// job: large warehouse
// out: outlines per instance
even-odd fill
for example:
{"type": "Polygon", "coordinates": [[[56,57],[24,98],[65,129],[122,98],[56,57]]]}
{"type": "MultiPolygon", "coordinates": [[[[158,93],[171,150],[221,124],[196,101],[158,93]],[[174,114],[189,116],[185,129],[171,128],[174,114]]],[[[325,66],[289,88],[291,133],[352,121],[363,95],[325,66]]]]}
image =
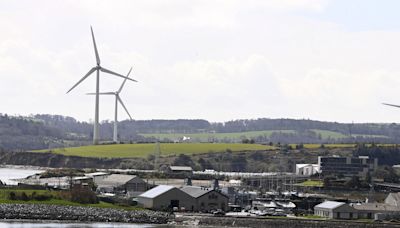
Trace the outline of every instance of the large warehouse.
{"type": "Polygon", "coordinates": [[[138,200],[139,204],[143,205],[143,207],[156,210],[170,210],[174,208],[181,210],[196,210],[195,205],[195,199],[191,196],[177,188],[172,186],[164,185],[161,185],[149,190],[138,196],[138,200]]]}

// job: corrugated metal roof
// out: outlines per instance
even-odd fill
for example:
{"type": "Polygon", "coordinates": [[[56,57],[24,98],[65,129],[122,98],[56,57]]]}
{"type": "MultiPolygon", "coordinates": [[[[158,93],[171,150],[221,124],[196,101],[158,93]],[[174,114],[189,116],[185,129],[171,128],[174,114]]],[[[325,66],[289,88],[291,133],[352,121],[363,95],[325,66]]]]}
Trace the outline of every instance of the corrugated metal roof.
{"type": "Polygon", "coordinates": [[[93,173],[89,173],[85,174],[85,176],[89,176],[93,177],[96,176],[100,176],[109,175],[109,173],[101,172],[95,172],[93,173]]]}
{"type": "Polygon", "coordinates": [[[312,164],[296,164],[296,168],[302,168],[308,166],[312,166],[312,164]]]}
{"type": "Polygon", "coordinates": [[[170,166],[170,169],[174,171],[193,171],[193,169],[191,167],[187,166],[170,166]]]}
{"type": "Polygon", "coordinates": [[[396,192],[398,193],[389,193],[389,196],[392,196],[395,201],[397,201],[398,204],[400,201],[400,193],[396,192]]]}
{"type": "Polygon", "coordinates": [[[125,184],[129,181],[137,177],[134,175],[113,174],[112,174],[103,179],[96,182],[97,185],[100,186],[120,186],[125,184]]]}
{"type": "Polygon", "coordinates": [[[380,203],[366,203],[364,204],[357,204],[353,205],[354,208],[358,210],[375,211],[390,211],[388,212],[396,211],[396,212],[400,211],[400,208],[397,207],[392,205],[380,203]]]}
{"type": "Polygon", "coordinates": [[[170,191],[170,190],[175,188],[174,186],[164,185],[160,185],[158,186],[153,188],[147,191],[140,195],[138,196],[141,197],[150,198],[154,198],[166,192],[170,191]]]}
{"type": "Polygon", "coordinates": [[[180,189],[184,192],[185,192],[193,197],[197,198],[209,192],[213,191],[213,189],[212,188],[208,188],[195,186],[185,186],[180,189]]]}
{"type": "Polygon", "coordinates": [[[315,206],[315,207],[322,208],[330,209],[334,209],[345,204],[344,202],[330,201],[326,201],[322,203],[315,206]]]}

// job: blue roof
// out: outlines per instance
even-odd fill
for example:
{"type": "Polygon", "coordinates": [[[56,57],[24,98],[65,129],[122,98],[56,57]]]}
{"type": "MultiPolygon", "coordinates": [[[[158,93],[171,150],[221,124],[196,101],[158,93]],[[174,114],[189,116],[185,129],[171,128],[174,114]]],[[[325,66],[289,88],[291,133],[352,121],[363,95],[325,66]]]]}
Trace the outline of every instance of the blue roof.
{"type": "Polygon", "coordinates": [[[170,191],[170,190],[175,188],[174,186],[164,185],[160,185],[158,186],[153,188],[147,191],[140,195],[138,196],[141,197],[150,198],[154,198],[166,192],[170,191]]]}

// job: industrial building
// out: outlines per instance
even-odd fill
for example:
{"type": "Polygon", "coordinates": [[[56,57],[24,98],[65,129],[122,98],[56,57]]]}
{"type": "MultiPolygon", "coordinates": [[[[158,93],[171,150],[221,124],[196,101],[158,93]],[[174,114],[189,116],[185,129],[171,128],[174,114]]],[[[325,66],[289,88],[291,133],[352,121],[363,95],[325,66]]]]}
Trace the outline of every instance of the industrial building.
{"type": "Polygon", "coordinates": [[[185,186],[180,189],[195,199],[195,204],[196,204],[194,208],[198,211],[207,212],[211,212],[209,211],[220,209],[224,211],[228,210],[229,197],[219,191],[212,188],[201,187],[195,186],[185,186]]]}
{"type": "Polygon", "coordinates": [[[146,191],[147,189],[147,183],[140,178],[134,175],[112,174],[104,178],[100,178],[95,181],[95,183],[97,186],[98,191],[102,192],[119,193],[123,193],[133,197],[138,195],[146,191]]]}
{"type": "Polygon", "coordinates": [[[378,165],[378,159],[372,159],[367,156],[351,157],[339,157],[335,156],[331,157],[327,157],[319,156],[318,159],[318,165],[320,169],[322,175],[331,174],[339,176],[347,177],[351,177],[355,176],[363,178],[367,177],[367,173],[375,171],[378,165]]]}
{"type": "Polygon", "coordinates": [[[145,208],[164,211],[176,209],[181,210],[188,210],[193,211],[197,209],[196,206],[195,198],[177,188],[173,186],[164,185],[160,185],[153,188],[138,196],[138,200],[139,204],[145,208]]]}

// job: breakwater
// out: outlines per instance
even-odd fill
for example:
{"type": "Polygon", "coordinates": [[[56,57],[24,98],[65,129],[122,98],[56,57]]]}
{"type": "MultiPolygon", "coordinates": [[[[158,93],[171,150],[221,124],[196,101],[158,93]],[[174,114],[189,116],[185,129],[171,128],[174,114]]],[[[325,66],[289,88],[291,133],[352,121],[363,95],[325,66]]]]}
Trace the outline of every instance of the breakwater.
{"type": "Polygon", "coordinates": [[[105,208],[85,207],[77,206],[63,206],[55,205],[33,204],[0,204],[0,219],[15,219],[38,220],[62,220],[86,222],[113,222],[132,223],[163,224],[167,224],[170,220],[168,213],[150,211],[146,210],[131,210],[133,211],[105,208]]]}
{"type": "Polygon", "coordinates": [[[391,227],[396,228],[400,228],[400,224],[389,223],[367,222],[360,222],[349,220],[318,220],[306,219],[284,218],[268,218],[234,217],[223,217],[201,216],[180,216],[182,217],[177,217],[173,223],[183,225],[194,224],[197,226],[205,226],[228,227],[240,227],[263,228],[332,228],[387,228],[391,227]]]}

